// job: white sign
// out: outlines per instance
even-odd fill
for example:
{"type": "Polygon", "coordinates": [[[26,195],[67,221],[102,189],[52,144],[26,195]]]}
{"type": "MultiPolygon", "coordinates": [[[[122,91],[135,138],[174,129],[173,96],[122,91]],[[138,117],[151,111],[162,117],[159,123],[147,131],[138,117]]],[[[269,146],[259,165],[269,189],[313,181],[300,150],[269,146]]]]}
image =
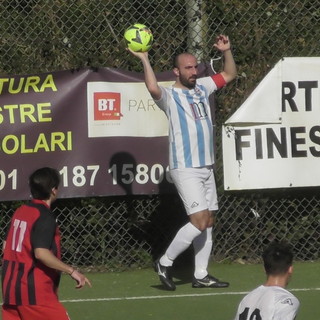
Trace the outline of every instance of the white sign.
{"type": "MultiPolygon", "coordinates": [[[[159,137],[168,135],[168,121],[164,112],[157,107],[146,88],[145,83],[129,82],[120,83],[118,82],[88,82],[87,87],[88,125],[88,137],[107,137],[120,136],[143,137],[159,137]]],[[[169,82],[162,82],[161,85],[169,85],[169,82]]]]}
{"type": "Polygon", "coordinates": [[[311,58],[285,58],[278,62],[262,81],[249,97],[233,115],[227,120],[223,127],[223,152],[224,174],[224,190],[238,190],[280,188],[320,186],[320,90],[319,86],[320,78],[320,57],[311,58]]]}

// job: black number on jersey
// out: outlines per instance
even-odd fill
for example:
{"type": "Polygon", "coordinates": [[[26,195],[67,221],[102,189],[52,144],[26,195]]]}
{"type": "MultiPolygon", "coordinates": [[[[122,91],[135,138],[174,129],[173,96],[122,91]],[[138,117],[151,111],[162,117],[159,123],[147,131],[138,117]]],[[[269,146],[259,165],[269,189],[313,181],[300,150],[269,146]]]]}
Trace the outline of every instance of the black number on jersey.
{"type": "Polygon", "coordinates": [[[199,103],[195,103],[191,104],[191,106],[195,119],[204,119],[208,117],[207,111],[206,110],[205,105],[204,103],[200,101],[199,103]]]}
{"type": "Polygon", "coordinates": [[[247,307],[239,316],[239,320],[262,320],[262,318],[260,314],[260,310],[259,309],[255,309],[250,315],[250,317],[249,318],[249,313],[250,309],[247,307]]]}

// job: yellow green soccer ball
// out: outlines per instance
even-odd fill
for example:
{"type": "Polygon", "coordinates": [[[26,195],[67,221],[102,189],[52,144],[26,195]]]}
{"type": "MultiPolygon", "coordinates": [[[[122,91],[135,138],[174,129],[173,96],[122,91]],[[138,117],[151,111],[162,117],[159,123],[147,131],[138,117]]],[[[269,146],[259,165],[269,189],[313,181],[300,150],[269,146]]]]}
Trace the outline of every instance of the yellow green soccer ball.
{"type": "Polygon", "coordinates": [[[126,30],[124,34],[124,38],[127,44],[127,47],[136,52],[144,52],[149,51],[152,46],[153,40],[153,36],[151,30],[146,26],[142,24],[137,23],[133,25],[132,25],[127,29],[126,30]]]}

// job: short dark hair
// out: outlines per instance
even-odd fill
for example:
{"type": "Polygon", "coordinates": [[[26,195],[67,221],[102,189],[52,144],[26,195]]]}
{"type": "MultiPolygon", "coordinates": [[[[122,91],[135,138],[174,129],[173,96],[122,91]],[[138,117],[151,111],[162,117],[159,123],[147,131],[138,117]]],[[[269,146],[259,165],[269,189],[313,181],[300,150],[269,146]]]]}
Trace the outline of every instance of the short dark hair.
{"type": "Polygon", "coordinates": [[[49,199],[53,188],[58,188],[60,181],[60,177],[59,172],[55,169],[47,167],[42,168],[38,169],[31,174],[29,178],[29,185],[32,196],[34,199],[45,200],[49,199]]]}
{"type": "Polygon", "coordinates": [[[293,262],[293,255],[291,247],[288,243],[284,242],[279,242],[275,241],[270,243],[264,251],[262,255],[265,270],[267,275],[276,275],[285,274],[289,269],[293,262]]]}

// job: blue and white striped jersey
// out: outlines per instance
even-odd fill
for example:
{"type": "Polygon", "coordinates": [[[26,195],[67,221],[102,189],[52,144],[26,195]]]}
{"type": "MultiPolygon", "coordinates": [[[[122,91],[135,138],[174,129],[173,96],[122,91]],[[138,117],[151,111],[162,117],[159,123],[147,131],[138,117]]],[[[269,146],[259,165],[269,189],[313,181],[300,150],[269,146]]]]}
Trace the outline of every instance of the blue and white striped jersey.
{"type": "Polygon", "coordinates": [[[213,126],[209,101],[209,95],[218,89],[217,85],[211,77],[198,78],[195,88],[191,90],[185,90],[172,87],[166,88],[161,86],[162,95],[160,100],[155,101],[158,107],[166,113],[169,121],[169,165],[170,169],[200,167],[208,166],[214,164],[214,155],[213,126]]]}

